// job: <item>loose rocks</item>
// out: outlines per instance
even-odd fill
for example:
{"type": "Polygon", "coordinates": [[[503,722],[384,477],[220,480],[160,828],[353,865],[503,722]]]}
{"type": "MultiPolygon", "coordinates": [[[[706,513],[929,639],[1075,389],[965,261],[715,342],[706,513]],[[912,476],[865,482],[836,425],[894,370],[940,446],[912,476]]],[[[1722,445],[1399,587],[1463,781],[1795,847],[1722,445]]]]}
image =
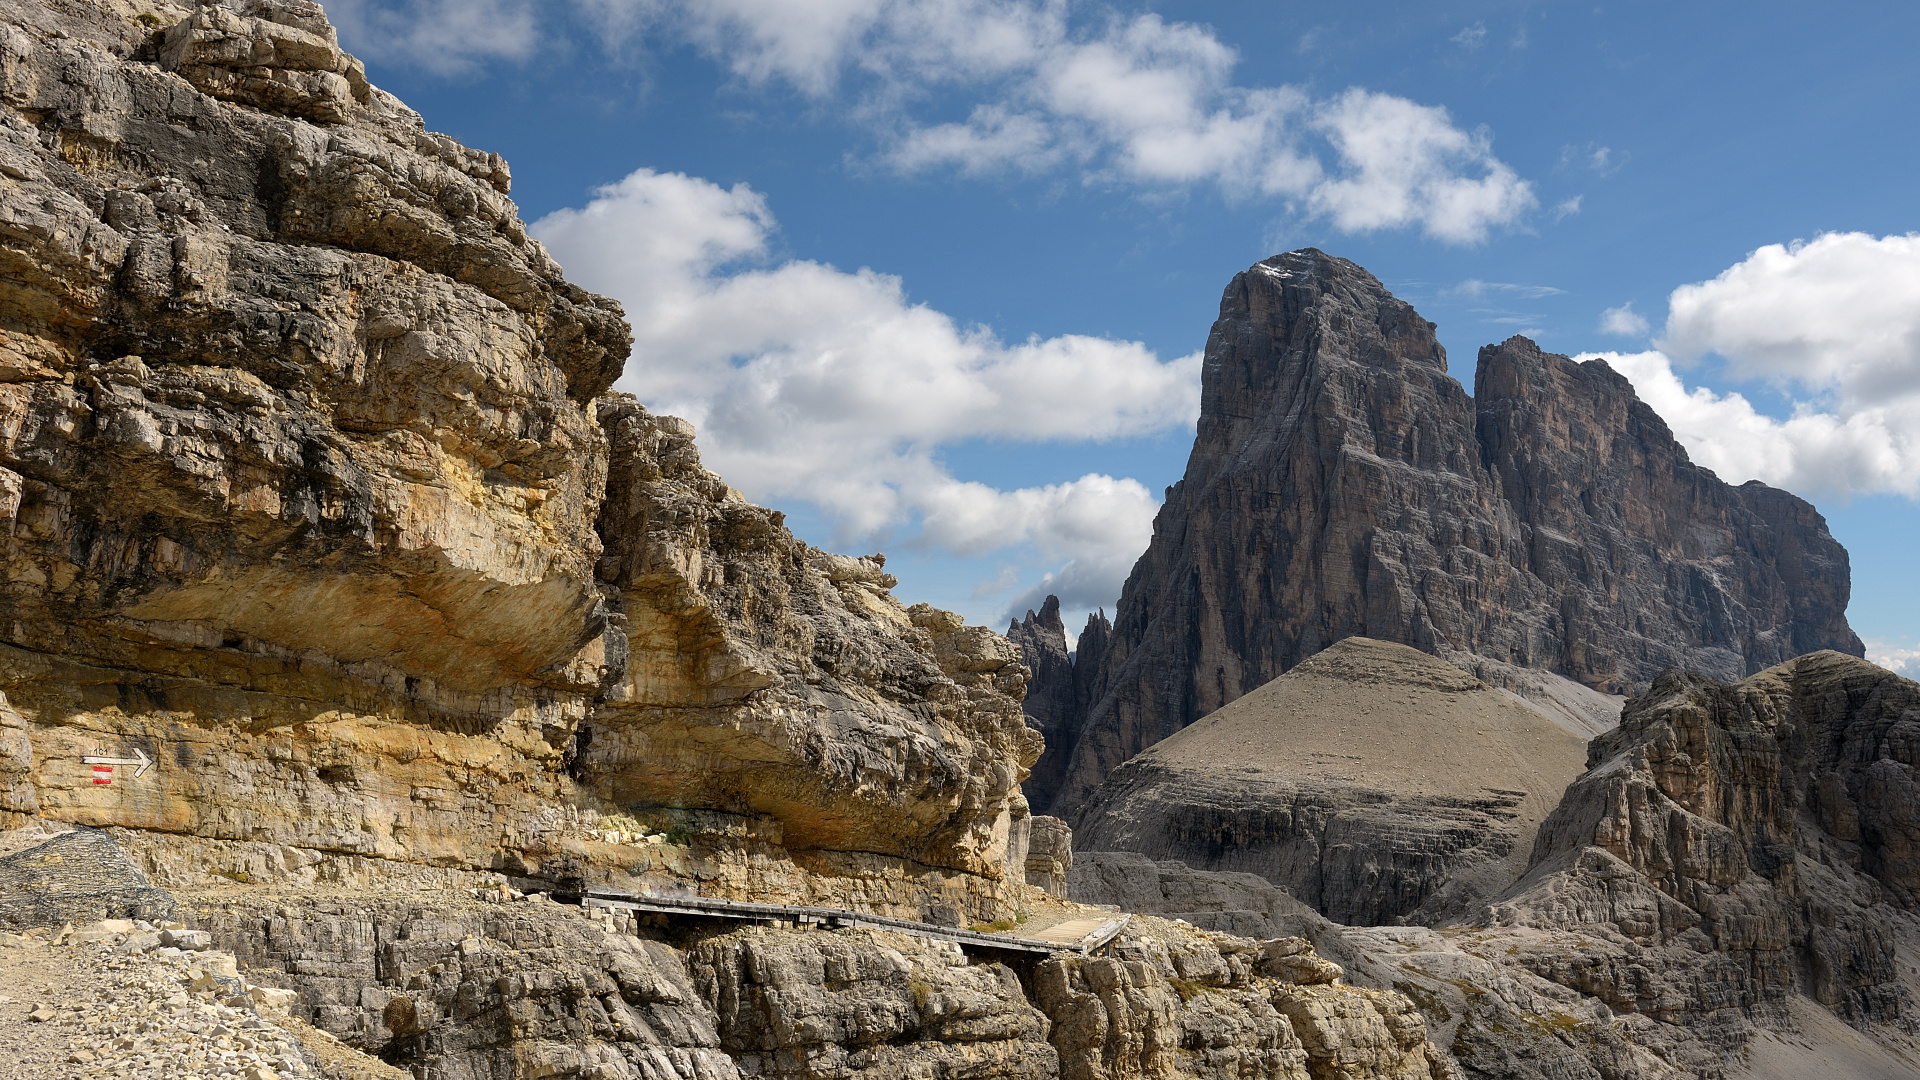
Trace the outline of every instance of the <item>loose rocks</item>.
{"type": "Polygon", "coordinates": [[[155,928],[147,922],[117,921],[0,937],[0,978],[34,1000],[14,1002],[0,997],[0,1044],[12,1053],[10,1077],[163,1080],[270,1080],[321,1076],[309,1064],[298,1039],[276,1021],[290,1002],[289,992],[254,987],[238,977],[232,955],[206,950],[205,932],[155,928]],[[200,948],[186,949],[160,944],[165,935],[200,948]]]}

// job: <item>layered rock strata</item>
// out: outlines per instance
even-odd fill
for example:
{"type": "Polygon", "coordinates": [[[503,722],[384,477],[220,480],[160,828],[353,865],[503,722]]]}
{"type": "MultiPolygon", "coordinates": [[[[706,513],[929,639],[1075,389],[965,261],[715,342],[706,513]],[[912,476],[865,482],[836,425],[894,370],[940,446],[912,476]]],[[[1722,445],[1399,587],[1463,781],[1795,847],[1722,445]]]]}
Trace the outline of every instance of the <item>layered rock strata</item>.
{"type": "Polygon", "coordinates": [[[1177,860],[1155,860],[1131,851],[1084,851],[1076,854],[1065,894],[1076,902],[1184,921],[1197,928],[1251,938],[1306,937],[1324,953],[1333,945],[1329,958],[1341,961],[1335,924],[1258,874],[1196,870],[1177,860]]]}
{"type": "Polygon", "coordinates": [[[223,895],[184,899],[182,907],[238,958],[248,980],[298,992],[293,1014],[353,1046],[393,1062],[448,1076],[592,1076],[610,1080],[992,1076],[1108,1080],[1188,1075],[1203,1080],[1437,1080],[1450,1075],[1445,1055],[1428,1041],[1425,1020],[1403,994],[1349,986],[1302,941],[1258,943],[1143,917],[1097,957],[1057,955],[1017,971],[894,932],[755,928],[636,936],[555,905],[492,906],[443,900],[409,902],[223,895]]]}
{"type": "Polygon", "coordinates": [[[1071,831],[1062,820],[1049,816],[1034,816],[1030,820],[1025,879],[1026,883],[1056,896],[1067,896],[1069,876],[1074,868],[1071,831]]]}
{"type": "Polygon", "coordinates": [[[951,921],[1003,917],[1024,873],[1026,808],[1017,786],[1040,748],[1018,715],[1026,671],[1006,642],[947,613],[899,604],[878,562],[812,550],[700,466],[690,426],[604,394],[622,367],[630,340],[617,305],[569,284],[517,217],[505,161],[427,130],[417,114],[367,82],[316,4],[295,0],[116,6],[0,1],[0,680],[0,813],[107,827],[156,881],[414,881],[422,868],[825,901],[951,921]],[[84,757],[123,761],[99,773],[84,757]]]}
{"type": "Polygon", "coordinates": [[[1639,1065],[1620,1046],[1567,1039],[1573,1062],[1560,1074],[1737,1076],[1749,1068],[1762,1076],[1886,1076],[1920,1071],[1911,1013],[1920,984],[1920,919],[1906,839],[1914,833],[1914,752],[1903,732],[1920,720],[1920,685],[1837,651],[1819,651],[1729,685],[1675,671],[1627,706],[1617,730],[1593,741],[1589,767],[1540,829],[1530,872],[1472,927],[1445,934],[1416,929],[1343,930],[1344,946],[1380,961],[1370,974],[1448,1012],[1454,1054],[1488,1074],[1555,1074],[1512,1038],[1518,1022],[1564,1015],[1581,1031],[1602,1017],[1625,1037],[1639,1065]]]}
{"type": "MultiPolygon", "coordinates": [[[[1605,926],[1641,948],[1639,962],[1703,990],[1681,1008],[1763,1010],[1798,991],[1857,1025],[1892,1022],[1912,1012],[1916,969],[1901,960],[1920,919],[1920,870],[1912,838],[1920,833],[1920,743],[1920,686],[1850,655],[1819,651],[1729,686],[1675,671],[1628,706],[1618,730],[1593,741],[1588,770],[1541,828],[1529,876],[1493,911],[1493,922],[1553,928],[1605,926]]],[[[1655,1008],[1654,995],[1616,980],[1602,957],[1541,958],[1539,973],[1599,995],[1618,1008],[1655,1008]]]]}
{"type": "MultiPolygon", "coordinates": [[[[1093,682],[1093,694],[1071,746],[1053,744],[1035,775],[1062,777],[1057,787],[1028,789],[1037,809],[1076,807],[1121,762],[1346,636],[1364,635],[1452,658],[1499,686],[1509,668],[1532,673],[1513,689],[1549,677],[1611,695],[1638,691],[1669,665],[1731,681],[1816,648],[1862,653],[1844,618],[1849,589],[1847,558],[1811,505],[1757,482],[1734,487],[1692,463],[1665,425],[1603,361],[1576,363],[1518,338],[1481,350],[1474,399],[1450,375],[1432,325],[1356,264],[1309,249],[1275,256],[1234,277],[1206,346],[1199,427],[1186,473],[1159,511],[1151,544],[1127,582],[1093,682]]],[[[1548,696],[1554,709],[1592,705],[1573,690],[1548,696]]]]}
{"type": "Polygon", "coordinates": [[[895,904],[921,886],[942,893],[941,871],[1018,886],[1025,875],[1027,808],[1018,783],[1043,747],[1018,710],[1028,673],[1015,646],[989,630],[923,604],[907,608],[894,599],[882,556],[854,557],[821,552],[792,537],[778,512],[751,505],[701,465],[689,423],[651,414],[632,399],[613,397],[601,401],[598,416],[612,443],[598,572],[625,623],[629,661],[575,734],[566,770],[583,788],[638,820],[669,830],[692,823],[688,808],[702,810],[703,829],[740,837],[730,850],[743,876],[714,884],[757,898],[808,896],[811,876],[824,876],[862,907],[895,904]],[[763,856],[786,852],[777,869],[763,856]]]}
{"type": "Polygon", "coordinates": [[[1674,671],[1628,705],[1618,729],[1592,742],[1590,766],[1540,828],[1527,875],[1475,918],[1445,929],[1337,926],[1248,875],[1213,873],[1128,853],[1077,853],[1071,896],[1208,924],[1306,936],[1360,984],[1396,988],[1421,1004],[1435,1035],[1468,1075],[1492,1077],[1875,1077],[1920,1072],[1920,1045],[1911,1023],[1920,970],[1920,921],[1908,838],[1915,834],[1914,751],[1906,731],[1920,720],[1920,686],[1851,656],[1822,651],[1776,666],[1731,686],[1674,671]]]}
{"type": "Polygon", "coordinates": [[[1915,755],[1901,733],[1920,719],[1920,686],[1848,655],[1828,651],[1804,656],[1730,685],[1671,671],[1627,706],[1618,729],[1592,742],[1589,768],[1540,828],[1530,871],[1473,928],[1442,936],[1418,929],[1345,931],[1346,944],[1385,963],[1374,973],[1461,1018],[1452,1038],[1455,1053],[1489,1075],[1696,1075],[1873,1076],[1920,1071],[1920,1047],[1910,1019],[1920,980],[1920,920],[1911,868],[1901,853],[1913,832],[1915,755]],[[1527,1001],[1548,1002],[1583,1032],[1604,1016],[1632,1048],[1567,1039],[1583,1071],[1552,1072],[1512,1039],[1516,1019],[1546,1015],[1527,1001]]]}
{"type": "Polygon", "coordinates": [[[1255,872],[1338,922],[1363,925],[1404,922],[1436,924],[1474,913],[1525,871],[1538,827],[1585,764],[1585,744],[1539,714],[1449,664],[1403,645],[1351,636],[1134,757],[1108,776],[1083,809],[1076,841],[1084,850],[1137,852],[1203,869],[1255,872]]]}

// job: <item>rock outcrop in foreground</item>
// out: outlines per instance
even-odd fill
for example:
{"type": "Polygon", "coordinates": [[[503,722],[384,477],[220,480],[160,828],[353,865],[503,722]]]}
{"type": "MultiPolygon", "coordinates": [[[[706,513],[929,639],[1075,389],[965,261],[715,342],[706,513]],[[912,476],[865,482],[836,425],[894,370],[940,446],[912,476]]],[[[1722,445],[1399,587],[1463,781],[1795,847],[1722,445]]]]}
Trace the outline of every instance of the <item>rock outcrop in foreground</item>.
{"type": "Polygon", "coordinates": [[[1421,1004],[1437,1043],[1447,1047],[1467,1075],[1493,1077],[1867,1077],[1920,1074],[1913,1015],[1920,986],[1920,896],[1911,839],[1920,833],[1915,731],[1920,723],[1920,685],[1850,656],[1830,651],[1807,655],[1729,686],[1698,676],[1670,672],[1627,706],[1618,729],[1593,741],[1589,766],[1540,828],[1527,875],[1476,917],[1445,928],[1335,926],[1250,875],[1215,873],[1125,853],[1077,853],[1070,893],[1084,902],[1110,903],[1242,932],[1302,934],[1359,983],[1399,989],[1421,1004]]]}
{"type": "Polygon", "coordinates": [[[1203,869],[1255,872],[1339,923],[1367,925],[1406,922],[1434,925],[1473,915],[1525,871],[1538,827],[1585,764],[1586,744],[1532,709],[1452,665],[1402,645],[1353,636],[1333,645],[1278,678],[1140,753],[1109,775],[1083,809],[1075,843],[1091,851],[1130,851],[1203,869]]]}
{"type": "Polygon", "coordinates": [[[112,828],[158,883],[403,880],[418,866],[641,888],[698,882],[712,894],[827,900],[949,922],[1002,916],[1024,870],[1026,808],[1017,785],[1041,748],[1017,711],[1027,673],[1006,641],[946,613],[899,604],[879,561],[814,550],[700,466],[691,426],[607,393],[630,339],[617,304],[571,286],[517,217],[505,162],[426,130],[419,116],[367,82],[316,4],[293,0],[131,7],[0,3],[0,565],[0,812],[112,828]],[[151,761],[97,774],[84,756],[151,761]]]}
{"type": "MultiPolygon", "coordinates": [[[[1035,776],[1061,778],[1055,788],[1028,788],[1039,811],[1076,809],[1119,763],[1343,638],[1363,634],[1448,658],[1489,683],[1529,695],[1579,728],[1605,707],[1595,696],[1637,693],[1670,666],[1730,682],[1814,649],[1863,652],[1843,617],[1850,591],[1847,557],[1810,504],[1756,482],[1733,487],[1692,463],[1665,425],[1604,362],[1576,363],[1517,337],[1480,352],[1474,399],[1450,375],[1432,325],[1357,265],[1310,249],[1275,256],[1234,277],[1206,346],[1199,427],[1185,476],[1170,491],[1100,649],[1082,650],[1072,678],[1093,684],[1088,705],[1057,728],[1035,776]]],[[[1056,691],[1043,679],[1034,692],[1050,700],[1056,691]]]]}
{"type": "Polygon", "coordinates": [[[227,899],[198,916],[219,945],[237,953],[250,981],[295,989],[317,1027],[391,1061],[433,1062],[440,1075],[701,1079],[974,1076],[1075,1080],[1186,1076],[1211,1080],[1441,1080],[1449,1075],[1444,1054],[1427,1040],[1425,1021],[1406,996],[1335,982],[1303,940],[1272,948],[1158,919],[1140,918],[1100,957],[1055,956],[1022,969],[976,961],[899,932],[748,928],[679,939],[650,932],[641,938],[548,904],[493,908],[475,904],[227,899]]]}
{"type": "MultiPolygon", "coordinates": [[[[482,903],[590,886],[827,906],[942,923],[1011,927],[1039,912],[1103,922],[1022,880],[1062,889],[1072,858],[1062,823],[1030,820],[1019,786],[1042,747],[1019,713],[1028,673],[1014,644],[941,610],[896,601],[883,560],[812,549],[702,466],[690,425],[608,392],[629,346],[618,306],[570,285],[517,218],[504,161],[434,134],[342,52],[320,7],[302,0],[134,5],[0,2],[0,734],[0,825],[84,825],[0,863],[5,922],[167,915],[219,940],[265,996],[339,1041],[303,1064],[332,1077],[414,1076],[615,1080],[948,1077],[1438,1080],[1447,1066],[1409,998],[1339,983],[1301,941],[1272,946],[1144,918],[1092,957],[1067,949],[1015,969],[895,932],[613,921],[550,902],[482,903]]],[[[104,1072],[212,1061],[231,1030],[120,1029],[114,1017],[104,1072]]],[[[96,969],[146,981],[175,1019],[254,1007],[205,969],[181,985],[112,953],[96,969]]],[[[93,950],[153,948],[146,925],[0,939],[10,949],[83,938],[93,950]]]]}

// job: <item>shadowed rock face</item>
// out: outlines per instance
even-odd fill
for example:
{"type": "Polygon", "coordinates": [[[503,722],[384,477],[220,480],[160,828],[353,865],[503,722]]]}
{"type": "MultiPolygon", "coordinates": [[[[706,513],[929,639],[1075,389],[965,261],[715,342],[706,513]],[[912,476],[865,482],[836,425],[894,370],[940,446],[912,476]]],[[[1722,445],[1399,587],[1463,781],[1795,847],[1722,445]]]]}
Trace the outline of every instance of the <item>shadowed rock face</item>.
{"type": "MultiPolygon", "coordinates": [[[[1111,629],[1103,610],[1090,615],[1073,654],[1069,654],[1057,596],[1048,594],[1038,614],[1030,610],[1024,620],[1010,621],[1006,639],[1019,646],[1028,667],[1033,673],[1021,707],[1029,725],[1043,736],[1047,747],[1073,746],[1093,694],[1093,684],[1111,629]]],[[[1042,756],[1044,775],[1030,777],[1025,787],[1039,791],[1057,790],[1064,778],[1067,756],[1057,753],[1042,756]]]]}
{"type": "Polygon", "coordinates": [[[1432,325],[1355,264],[1309,249],[1276,256],[1234,277],[1206,347],[1199,426],[1186,473],[1158,513],[1153,540],[1129,577],[1098,669],[1085,675],[1094,689],[1071,745],[1052,743],[1035,776],[1061,776],[1057,789],[1029,788],[1036,808],[1075,808],[1119,763],[1341,639],[1360,634],[1446,657],[1496,684],[1527,693],[1552,675],[1609,695],[1638,691],[1669,665],[1733,680],[1816,647],[1863,652],[1843,618],[1849,592],[1847,558],[1810,504],[1756,482],[1733,488],[1692,463],[1664,425],[1602,361],[1577,364],[1517,338],[1481,351],[1474,400],[1450,376],[1432,325]]]}
{"type": "Polygon", "coordinates": [[[1065,733],[1060,726],[1071,722],[1076,714],[1074,666],[1068,651],[1064,624],[1061,619],[1058,597],[1049,594],[1038,613],[1028,610],[1025,620],[1010,620],[1006,638],[1020,647],[1024,661],[1033,674],[1033,687],[1022,702],[1022,710],[1031,725],[1052,743],[1065,733]]]}

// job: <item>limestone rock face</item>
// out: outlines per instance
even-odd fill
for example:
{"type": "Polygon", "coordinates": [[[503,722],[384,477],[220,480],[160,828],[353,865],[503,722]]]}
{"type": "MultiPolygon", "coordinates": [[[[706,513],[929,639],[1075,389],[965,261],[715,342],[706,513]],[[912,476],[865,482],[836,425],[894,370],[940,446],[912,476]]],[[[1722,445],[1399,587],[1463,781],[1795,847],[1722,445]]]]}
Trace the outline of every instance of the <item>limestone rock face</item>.
{"type": "Polygon", "coordinates": [[[694,945],[687,958],[704,1002],[716,1015],[722,1043],[743,1076],[793,1078],[973,1074],[1040,1080],[1057,1076],[1057,1055],[1047,1040],[1050,1024],[1045,1014],[1025,999],[1017,974],[1002,964],[969,966],[963,956],[928,948],[903,935],[869,935],[865,939],[751,930],[694,945]]]}
{"type": "Polygon", "coordinates": [[[26,720],[0,695],[0,814],[36,815],[39,808],[37,792],[32,781],[33,767],[33,749],[26,720]]]}
{"type": "Polygon", "coordinates": [[[1022,702],[1022,710],[1031,725],[1048,738],[1049,743],[1057,741],[1061,724],[1071,722],[1076,711],[1073,663],[1068,651],[1064,624],[1061,619],[1058,597],[1049,594],[1038,613],[1028,610],[1025,620],[1010,621],[1006,635],[1007,640],[1019,646],[1025,663],[1033,674],[1029,692],[1022,702]]]}
{"type": "Polygon", "coordinates": [[[28,848],[0,856],[0,925],[12,930],[69,923],[82,925],[109,918],[170,920],[176,911],[173,898],[152,884],[109,837],[95,830],[75,828],[28,848]]]}
{"type": "Polygon", "coordinates": [[[1027,808],[1018,786],[1041,747],[1018,713],[1027,672],[1014,646],[945,612],[900,605],[878,561],[813,550],[700,466],[691,426],[605,394],[629,352],[618,305],[571,286],[517,216],[505,161],[427,130],[420,117],[367,81],[316,4],[295,0],[79,5],[0,0],[0,750],[0,825],[30,814],[110,829],[154,880],[175,886],[234,880],[368,885],[411,879],[420,866],[527,877],[529,888],[584,881],[834,903],[952,921],[1003,917],[1024,873],[1027,808]],[[97,785],[82,756],[151,761],[97,785]]]}
{"type": "Polygon", "coordinates": [[[1602,362],[1577,363],[1541,351],[1525,337],[1482,349],[1476,371],[1476,428],[1482,459],[1521,526],[1527,568],[1559,603],[1560,627],[1503,654],[1484,648],[1468,649],[1502,661],[1544,668],[1611,693],[1639,692],[1660,672],[1672,666],[1729,682],[1817,649],[1837,649],[1859,657],[1864,650],[1843,617],[1851,590],[1847,556],[1810,503],[1753,480],[1735,487],[1691,462],[1664,422],[1634,395],[1629,382],[1602,362]],[[1653,559],[1634,547],[1648,544],[1661,554],[1653,559]]]}
{"type": "Polygon", "coordinates": [[[1035,775],[1063,777],[1057,789],[1028,791],[1039,810],[1077,806],[1121,762],[1346,636],[1364,635],[1451,657],[1491,679],[1507,668],[1547,673],[1615,695],[1641,690],[1668,665],[1734,680],[1813,648],[1863,652],[1843,618],[1849,591],[1846,555],[1809,504],[1756,483],[1733,488],[1691,463],[1665,426],[1602,361],[1577,364],[1517,338],[1481,351],[1474,400],[1450,376],[1432,325],[1355,264],[1309,249],[1275,256],[1236,276],[1226,291],[1203,361],[1201,418],[1186,473],[1159,511],[1151,544],[1128,579],[1073,746],[1052,744],[1035,775]]]}
{"type": "Polygon", "coordinates": [[[200,91],[217,98],[324,122],[339,123],[350,120],[356,104],[365,105],[372,97],[362,64],[339,49],[337,37],[318,4],[299,0],[252,0],[236,9],[218,6],[204,7],[167,29],[160,44],[161,67],[178,73],[200,91]]]}
{"type": "MultiPolygon", "coordinates": [[[[756,928],[633,937],[551,904],[502,907],[439,900],[358,902],[327,897],[252,897],[227,893],[183,898],[181,916],[210,931],[252,982],[297,991],[292,1013],[352,1046],[439,1076],[591,1076],[611,1080],[972,1076],[1136,1080],[1172,1075],[1207,1080],[1440,1080],[1451,1075],[1412,1002],[1402,995],[1326,981],[1301,982],[1268,972],[1259,943],[1141,917],[1100,957],[1056,955],[1021,973],[895,932],[756,928]]],[[[1302,965],[1314,956],[1301,942],[1302,965]]]]}
{"type": "Polygon", "coordinates": [[[618,374],[629,340],[616,304],[572,288],[524,230],[502,188],[393,98],[364,85],[321,124],[262,87],[350,71],[317,5],[281,2],[179,10],[157,54],[140,22],[16,2],[7,10],[0,254],[10,283],[0,355],[0,466],[14,476],[8,548],[12,645],[122,665],[140,653],[206,647],[317,653],[414,684],[427,710],[475,715],[478,698],[513,683],[565,691],[598,681],[590,654],[605,622],[590,581],[603,440],[584,406],[618,374]],[[229,105],[183,85],[168,63],[188,72],[234,72],[229,105]]]}
{"type": "MultiPolygon", "coordinates": [[[[1069,654],[1057,596],[1048,595],[1038,613],[1029,610],[1025,619],[1010,622],[1006,638],[1019,646],[1032,675],[1022,709],[1029,725],[1041,733],[1048,748],[1072,747],[1078,740],[1081,725],[1093,695],[1093,682],[1110,628],[1103,611],[1090,615],[1073,654],[1069,654]]],[[[1064,779],[1067,757],[1057,750],[1043,755],[1024,787],[1030,792],[1057,791],[1064,779]]]]}
{"type": "Polygon", "coordinates": [[[1475,912],[1525,871],[1537,828],[1585,763],[1584,742],[1527,707],[1447,663],[1405,646],[1353,636],[1337,643],[1276,679],[1135,756],[1111,774],[1082,809],[1076,844],[1092,851],[1131,851],[1204,869],[1256,873],[1338,922],[1365,925],[1393,922],[1437,923],[1475,912]]]}
{"type": "MultiPolygon", "coordinates": [[[[1920,1042],[1902,1021],[1844,1023],[1802,992],[1743,1009],[1734,1005],[1725,963],[1689,950],[1645,948],[1608,923],[1581,923],[1576,916],[1559,929],[1527,924],[1504,909],[1498,924],[1483,919],[1439,932],[1418,926],[1351,927],[1333,923],[1255,875],[1204,871],[1127,852],[1080,852],[1070,891],[1077,901],[1107,903],[1236,934],[1262,936],[1261,963],[1270,970],[1299,967],[1298,978],[1335,966],[1352,985],[1394,990],[1419,1004],[1434,1044],[1445,1048],[1456,1075],[1507,1080],[1669,1080],[1673,1078],[1829,1076],[1837,1080],[1871,1080],[1920,1070],[1920,1042]]],[[[1910,963],[1911,936],[1900,933],[1901,965],[1910,963]]]]}
{"type": "Polygon", "coordinates": [[[1736,1075],[1739,1064],[1811,1046],[1808,1056],[1774,1075],[1829,1075],[1895,1075],[1920,1069],[1920,1047],[1910,1020],[1917,990],[1915,941],[1920,922],[1907,839],[1915,835],[1914,750],[1904,732],[1920,720],[1920,686],[1848,655],[1825,650],[1777,665],[1730,686],[1698,675],[1670,671],[1626,707],[1618,729],[1592,741],[1589,767],[1540,829],[1530,871],[1471,927],[1443,936],[1424,931],[1342,931],[1344,947],[1379,962],[1367,978],[1404,981],[1418,1000],[1427,993],[1461,1019],[1453,1045],[1493,1075],[1532,1075],[1513,1033],[1526,1014],[1566,1016],[1568,1030],[1597,1030],[1596,1021],[1626,1036],[1633,1053],[1611,1040],[1572,1042],[1598,1075],[1736,1075]],[[1488,991],[1456,998],[1447,988],[1465,984],[1488,991]]]}
{"type": "Polygon", "coordinates": [[[1074,863],[1071,831],[1063,820],[1045,815],[1030,817],[1028,850],[1025,861],[1025,882],[1056,896],[1068,896],[1068,882],[1074,863]]]}
{"type": "Polygon", "coordinates": [[[600,523],[606,551],[599,577],[617,592],[630,643],[625,671],[579,734],[570,773],[609,802],[630,808],[695,806],[777,824],[782,845],[827,860],[835,850],[893,857],[1021,882],[1025,853],[1008,851],[1027,814],[1017,784],[1042,747],[1018,711],[1028,674],[1015,647],[990,631],[921,604],[909,609],[893,598],[883,556],[855,558],[813,550],[784,529],[780,513],[751,505],[701,466],[689,424],[653,415],[631,399],[608,398],[599,416],[612,441],[609,495],[600,523]]]}
{"type": "MultiPolygon", "coordinates": [[[[1920,723],[1920,686],[1857,658],[1829,651],[1810,654],[1730,686],[1676,671],[1663,676],[1625,711],[1620,729],[1593,741],[1589,769],[1542,827],[1528,879],[1494,911],[1496,921],[1557,928],[1597,925],[1610,927],[1676,972],[1715,979],[1715,993],[1694,996],[1690,1008],[1757,1008],[1778,1003],[1798,988],[1850,1022],[1894,1021],[1914,1008],[1909,976],[1895,958],[1920,913],[1920,875],[1911,838],[1920,833],[1916,748],[1906,734],[1920,723]]],[[[1649,1007],[1643,991],[1629,990],[1598,965],[1569,960],[1570,967],[1543,963],[1540,973],[1630,1007],[1649,1007]]]]}

